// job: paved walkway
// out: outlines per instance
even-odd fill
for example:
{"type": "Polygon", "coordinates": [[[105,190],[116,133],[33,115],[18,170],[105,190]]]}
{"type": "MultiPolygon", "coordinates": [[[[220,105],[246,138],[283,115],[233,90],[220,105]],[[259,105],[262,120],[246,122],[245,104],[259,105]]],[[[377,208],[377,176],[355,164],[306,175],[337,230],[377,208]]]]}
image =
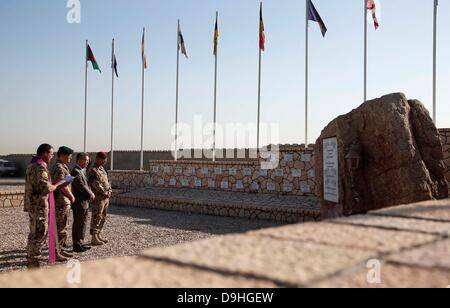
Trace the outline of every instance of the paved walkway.
{"type": "MultiPolygon", "coordinates": [[[[67,267],[59,267],[23,273],[10,273],[0,276],[0,287],[32,286],[51,287],[231,287],[432,287],[445,288],[450,285],[450,199],[397,207],[364,215],[326,221],[319,223],[308,223],[271,228],[240,234],[216,237],[163,248],[156,248],[144,251],[137,256],[82,263],[80,284],[67,284],[67,267]]],[[[139,242],[144,236],[136,234],[129,244],[139,242]]]]}

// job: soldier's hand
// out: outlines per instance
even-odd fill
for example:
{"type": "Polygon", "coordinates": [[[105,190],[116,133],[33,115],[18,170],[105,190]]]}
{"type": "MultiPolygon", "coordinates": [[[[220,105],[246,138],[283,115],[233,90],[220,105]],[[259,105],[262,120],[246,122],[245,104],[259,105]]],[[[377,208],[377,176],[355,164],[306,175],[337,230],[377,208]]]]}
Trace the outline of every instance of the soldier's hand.
{"type": "Polygon", "coordinates": [[[95,200],[95,196],[92,192],[90,195],[90,200],[91,202],[95,200]]]}

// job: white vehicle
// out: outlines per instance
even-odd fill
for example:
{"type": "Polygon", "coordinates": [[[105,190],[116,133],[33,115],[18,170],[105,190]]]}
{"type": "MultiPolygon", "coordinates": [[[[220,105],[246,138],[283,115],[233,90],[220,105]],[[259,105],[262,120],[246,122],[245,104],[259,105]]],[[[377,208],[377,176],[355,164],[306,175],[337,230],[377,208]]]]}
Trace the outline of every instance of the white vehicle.
{"type": "Polygon", "coordinates": [[[15,163],[13,162],[8,161],[4,160],[0,160],[0,177],[7,176],[16,176],[17,174],[17,168],[15,163]]]}

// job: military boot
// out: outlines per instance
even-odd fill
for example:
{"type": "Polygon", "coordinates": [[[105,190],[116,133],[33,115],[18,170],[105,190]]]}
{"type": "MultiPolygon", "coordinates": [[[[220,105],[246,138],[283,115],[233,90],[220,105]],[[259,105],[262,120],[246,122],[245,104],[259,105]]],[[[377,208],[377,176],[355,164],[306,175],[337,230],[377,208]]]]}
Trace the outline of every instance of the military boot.
{"type": "Polygon", "coordinates": [[[67,251],[63,250],[61,250],[60,253],[61,256],[68,258],[73,258],[74,256],[73,254],[67,251]]]}
{"type": "Polygon", "coordinates": [[[105,238],[102,233],[99,233],[98,236],[99,240],[105,243],[105,244],[109,242],[108,239],[105,238]]]}
{"type": "Polygon", "coordinates": [[[94,246],[100,246],[106,244],[102,241],[101,241],[98,235],[99,234],[94,234],[93,233],[92,238],[91,244],[94,246]]]}

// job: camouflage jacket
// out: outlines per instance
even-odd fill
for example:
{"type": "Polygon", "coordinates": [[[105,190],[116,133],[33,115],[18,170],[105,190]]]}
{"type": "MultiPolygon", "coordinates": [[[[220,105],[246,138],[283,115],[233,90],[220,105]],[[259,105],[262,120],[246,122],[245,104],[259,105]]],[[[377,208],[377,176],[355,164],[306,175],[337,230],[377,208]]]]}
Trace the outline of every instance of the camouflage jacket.
{"type": "Polygon", "coordinates": [[[107,173],[102,166],[99,167],[95,165],[89,169],[88,176],[88,182],[92,190],[96,197],[96,200],[103,200],[108,198],[108,193],[112,192],[111,186],[109,182],[107,173]]]}
{"type": "MultiPolygon", "coordinates": [[[[57,183],[63,180],[65,176],[70,176],[70,172],[69,169],[66,164],[65,164],[58,160],[54,167],[53,167],[51,175],[53,183],[57,183]]],[[[55,191],[55,206],[69,205],[71,204],[70,199],[65,196],[63,192],[59,189],[55,191]]],[[[71,185],[67,185],[69,186],[65,186],[70,190],[71,190],[71,185]]]]}
{"type": "Polygon", "coordinates": [[[33,209],[41,207],[49,207],[49,200],[48,202],[49,194],[49,174],[46,163],[38,163],[34,162],[29,164],[26,170],[26,181],[25,185],[24,206],[24,211],[28,212],[33,209]]]}

